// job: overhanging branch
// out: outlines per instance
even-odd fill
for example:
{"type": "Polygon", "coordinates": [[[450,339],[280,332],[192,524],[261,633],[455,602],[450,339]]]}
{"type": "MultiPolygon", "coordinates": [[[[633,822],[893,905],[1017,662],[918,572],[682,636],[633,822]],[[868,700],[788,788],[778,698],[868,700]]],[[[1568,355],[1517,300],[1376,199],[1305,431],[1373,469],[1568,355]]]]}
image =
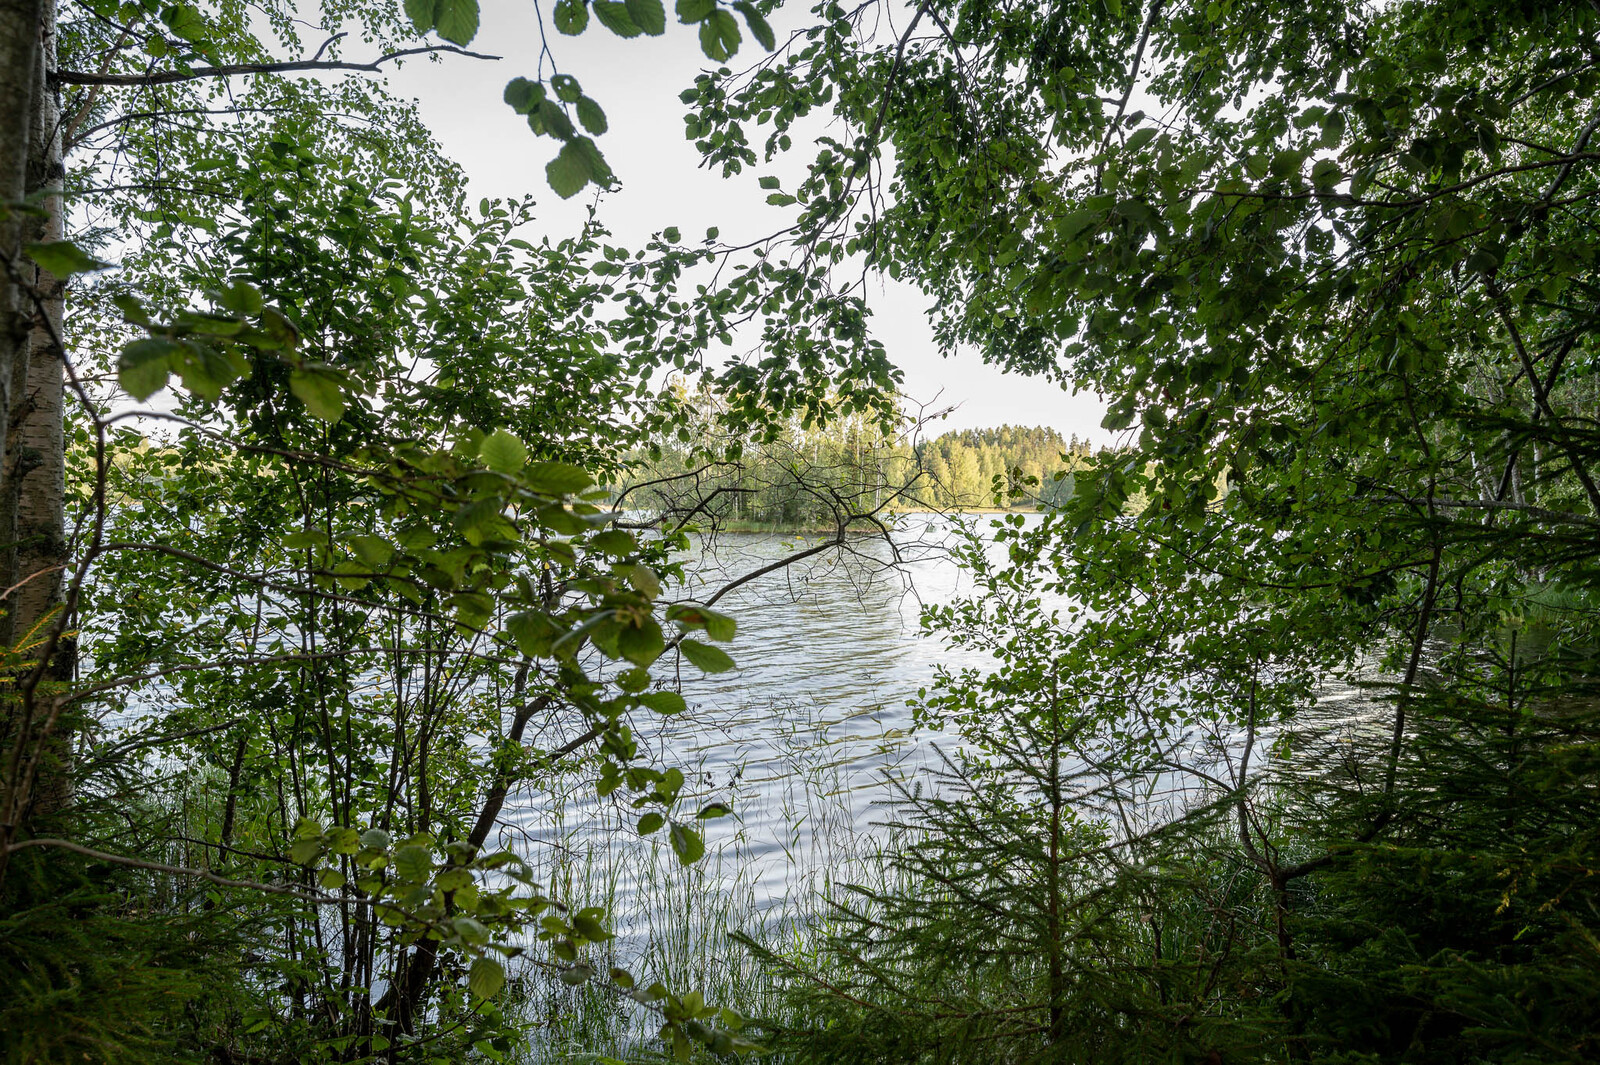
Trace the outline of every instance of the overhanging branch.
{"type": "Polygon", "coordinates": [[[200,67],[134,74],[116,74],[63,70],[54,72],[50,79],[57,85],[120,86],[139,87],[211,78],[250,75],[329,71],[380,72],[382,64],[410,56],[439,53],[454,54],[476,59],[497,60],[502,57],[472,52],[451,45],[432,45],[387,53],[367,63],[319,60],[255,63],[200,67]]]}

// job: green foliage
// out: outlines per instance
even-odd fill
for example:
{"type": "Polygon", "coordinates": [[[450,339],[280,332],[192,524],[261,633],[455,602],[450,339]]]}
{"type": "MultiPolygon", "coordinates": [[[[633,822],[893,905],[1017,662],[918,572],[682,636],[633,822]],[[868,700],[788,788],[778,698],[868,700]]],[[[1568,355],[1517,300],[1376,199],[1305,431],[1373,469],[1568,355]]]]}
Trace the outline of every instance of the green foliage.
{"type": "MultiPolygon", "coordinates": [[[[888,958],[938,952],[947,927],[924,923],[898,941],[882,930],[934,912],[950,885],[928,869],[903,897],[869,900],[836,946],[855,982],[833,993],[800,968],[798,1002],[835,1026],[860,1059],[974,1059],[1093,1058],[1578,1061],[1594,1053],[1594,1025],[1579,1009],[1593,961],[1593,914],[1579,886],[1596,859],[1585,803],[1591,787],[1596,491],[1594,223],[1600,180],[1590,143],[1598,82],[1586,62],[1600,20],[1591,5],[1086,3],[927,5],[875,32],[874,10],[826,6],[781,60],[748,75],[709,71],[689,94],[688,137],[729,176],[808,143],[804,180],[775,196],[814,255],[856,259],[925,292],[942,348],[970,345],[1001,366],[1098,391],[1127,447],[1075,470],[1073,495],[1035,530],[1002,535],[1008,568],[981,581],[987,597],[931,616],[940,629],[993,647],[996,672],[947,680],[925,712],[981,747],[1032,712],[1041,690],[1011,659],[1049,661],[1076,707],[1081,761],[1130,794],[1151,794],[1174,773],[1199,782],[1145,826],[1102,810],[1103,830],[1157,874],[1141,913],[1122,870],[1097,881],[1112,918],[1072,1005],[1109,1004],[1102,1018],[1044,1019],[1036,972],[1008,972],[1002,949],[978,954],[950,985],[940,969],[893,969],[888,958]],[[1166,952],[1145,925],[1180,897],[1194,849],[1162,836],[1202,840],[1245,879],[1234,943],[1213,984],[1166,952]],[[1314,682],[1343,675],[1375,693],[1349,739],[1315,723],[1314,682]],[[1513,634],[1548,601],[1565,604],[1548,654],[1513,634]],[[818,110],[835,123],[823,140],[792,136],[818,110]],[[1063,599],[1059,621],[1004,603],[1063,599]],[[1182,1017],[1183,1030],[1142,1031],[1136,1019],[1182,1017]],[[1009,1033],[977,1023],[1017,1016],[1009,1033]]],[[[1008,837],[1026,864],[1027,814],[968,795],[964,803],[919,811],[934,839],[1008,837]]],[[[1016,781],[1037,780],[1039,744],[1016,742],[997,757],[1016,781]]],[[[978,870],[962,898],[987,899],[1005,875],[978,870]]],[[[1182,928],[1188,943],[1214,934],[1197,901],[1182,928]]],[[[1023,903],[1048,903],[1036,876],[1023,903]]],[[[824,1036],[804,1051],[828,1061],[824,1036]]],[[[1002,930],[1027,911],[1006,906],[1002,930]]]]}

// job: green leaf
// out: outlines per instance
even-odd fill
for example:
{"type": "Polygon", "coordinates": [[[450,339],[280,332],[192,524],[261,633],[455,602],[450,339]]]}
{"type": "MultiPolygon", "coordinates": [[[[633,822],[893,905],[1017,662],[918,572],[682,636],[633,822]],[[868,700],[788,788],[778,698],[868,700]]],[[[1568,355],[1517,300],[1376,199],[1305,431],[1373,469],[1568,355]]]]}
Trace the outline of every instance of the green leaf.
{"type": "Polygon", "coordinates": [[[642,694],[637,697],[639,702],[643,705],[657,713],[668,716],[681,713],[686,709],[686,703],[681,694],[671,691],[657,691],[642,694]]]}
{"type": "Polygon", "coordinates": [[[404,0],[404,11],[411,21],[414,28],[419,34],[425,34],[434,28],[435,22],[435,8],[436,0],[404,0]]]}
{"type": "Polygon", "coordinates": [[[208,35],[208,26],[198,10],[188,5],[173,5],[162,9],[161,20],[175,36],[190,43],[204,41],[208,35]]]}
{"type": "Polygon", "coordinates": [[[564,141],[570,141],[574,136],[576,131],[565,111],[556,100],[542,99],[530,116],[530,128],[534,128],[536,132],[548,134],[564,141]]]}
{"type": "Polygon", "coordinates": [[[345,855],[353,854],[360,848],[360,837],[354,829],[347,827],[337,827],[329,830],[327,834],[330,849],[334,854],[345,855]]]}
{"type": "Polygon", "coordinates": [[[361,834],[360,841],[363,847],[379,850],[384,850],[388,848],[391,842],[390,834],[385,830],[378,828],[370,828],[361,834]]]}
{"type": "Polygon", "coordinates": [[[436,0],[435,15],[438,33],[444,39],[458,45],[465,45],[471,42],[478,31],[480,18],[478,0],[436,0]]]}
{"type": "Polygon", "coordinates": [[[558,99],[563,102],[574,103],[581,98],[582,94],[580,83],[572,75],[556,74],[551,77],[550,84],[558,99]]]}
{"type": "Polygon", "coordinates": [[[634,24],[647,35],[658,36],[664,34],[666,18],[662,0],[625,0],[625,7],[634,24]]]}
{"type": "Polygon", "coordinates": [[[590,133],[597,136],[605,133],[608,128],[608,122],[604,112],[595,100],[585,96],[577,100],[576,109],[577,116],[581,125],[590,133]]]}
{"type": "Polygon", "coordinates": [[[700,820],[714,819],[726,816],[732,812],[731,806],[721,802],[712,802],[703,807],[696,816],[700,820]]]}
{"type": "Polygon", "coordinates": [[[743,15],[752,34],[767,51],[773,51],[776,43],[774,32],[765,19],[750,0],[737,0],[731,5],[743,15]]]}
{"type": "Polygon", "coordinates": [[[665,818],[660,812],[648,812],[641,816],[637,825],[638,835],[645,836],[654,833],[665,823],[665,818]]]}
{"type": "Polygon", "coordinates": [[[374,570],[384,568],[393,556],[393,547],[388,541],[381,537],[369,534],[362,534],[351,538],[351,548],[359,560],[374,570]]]}
{"type": "Polygon", "coordinates": [[[613,529],[596,534],[591,541],[593,548],[616,557],[622,557],[637,550],[637,542],[632,534],[622,530],[613,529]]]}
{"type": "Polygon", "coordinates": [[[565,35],[578,35],[584,31],[589,21],[589,10],[585,0],[558,0],[554,8],[553,21],[557,31],[565,35]]]}
{"type": "Polygon", "coordinates": [[[629,626],[622,629],[618,638],[618,646],[624,658],[640,666],[648,666],[658,659],[665,649],[665,641],[659,625],[652,619],[646,617],[639,626],[629,626]]]}
{"type": "Polygon", "coordinates": [[[671,844],[681,863],[686,866],[698,861],[705,853],[704,841],[698,832],[689,826],[673,823],[670,830],[671,844]]]}
{"type": "Polygon", "coordinates": [[[297,865],[308,866],[317,860],[323,850],[323,841],[319,838],[299,840],[292,845],[289,852],[289,859],[297,865]]]}
{"type": "Polygon", "coordinates": [[[641,34],[641,27],[632,19],[627,5],[621,0],[593,0],[594,13],[601,23],[617,35],[624,38],[632,38],[641,34]]]}
{"type": "Polygon", "coordinates": [[[738,50],[741,34],[735,17],[725,10],[717,9],[700,22],[699,38],[703,52],[707,57],[719,62],[728,60],[738,50]]]}
{"type": "Polygon", "coordinates": [[[1137,129],[1127,140],[1123,146],[1123,150],[1130,153],[1137,152],[1148,144],[1157,134],[1158,130],[1154,126],[1137,129]]]}
{"type": "Polygon", "coordinates": [[[715,0],[676,0],[675,11],[681,23],[686,24],[698,23],[708,17],[716,8],[715,0]]]}
{"type": "Polygon", "coordinates": [[[711,638],[720,641],[729,641],[735,637],[737,628],[735,619],[695,603],[680,603],[670,606],[666,615],[667,620],[677,622],[685,627],[704,629],[711,638]]]}
{"type": "Polygon", "coordinates": [[[582,468],[570,464],[544,461],[531,463],[524,472],[523,481],[531,490],[549,495],[573,495],[595,482],[582,468]]]}
{"type": "Polygon", "coordinates": [[[108,269],[112,265],[91,257],[69,241],[27,244],[24,249],[29,257],[39,266],[57,278],[65,278],[72,275],[108,269]]]}
{"type": "Polygon", "coordinates": [[[1330,188],[1343,179],[1344,175],[1343,171],[1339,164],[1331,160],[1320,160],[1313,165],[1311,175],[1312,183],[1320,189],[1330,188]]]}
{"type": "Polygon", "coordinates": [[[707,673],[722,673],[736,668],[733,659],[720,649],[691,639],[683,639],[679,645],[680,652],[693,664],[707,673]]]}
{"type": "Polygon", "coordinates": [[[485,465],[496,472],[510,474],[518,472],[526,462],[528,455],[527,449],[521,440],[503,428],[485,438],[480,447],[480,455],[485,465]]]}
{"type": "Polygon", "coordinates": [[[232,284],[215,294],[218,303],[225,309],[241,315],[259,315],[264,308],[264,300],[260,290],[247,283],[240,281],[232,284]]]}
{"type": "Polygon", "coordinates": [[[338,381],[330,374],[300,370],[293,370],[290,376],[290,390],[306,407],[313,416],[323,421],[334,422],[340,419],[345,408],[345,398],[338,381]]]}
{"type": "Polygon", "coordinates": [[[661,584],[658,576],[650,567],[640,564],[632,567],[628,572],[628,583],[643,595],[652,600],[658,598],[661,592],[661,584]]]}
{"type": "Polygon", "coordinates": [[[546,657],[551,654],[554,640],[561,633],[561,629],[548,615],[537,612],[523,612],[509,616],[506,621],[506,628],[516,642],[519,650],[529,657],[546,657]]]}
{"type": "Polygon", "coordinates": [[[503,94],[504,101],[518,114],[527,114],[534,110],[545,98],[545,89],[543,85],[523,77],[517,77],[508,82],[503,94]]]}
{"type": "Polygon", "coordinates": [[[468,980],[469,991],[474,998],[480,1000],[491,998],[501,990],[505,983],[505,972],[500,963],[488,957],[481,957],[474,961],[469,971],[468,980]]]}
{"type": "Polygon", "coordinates": [[[433,870],[433,856],[427,848],[417,844],[407,844],[396,849],[393,860],[394,869],[403,878],[413,881],[425,881],[433,870]]]}
{"type": "Polygon", "coordinates": [[[574,142],[569,141],[546,167],[547,180],[552,190],[564,199],[570,198],[582,190],[594,177],[587,159],[574,142]]]}
{"type": "Polygon", "coordinates": [[[118,362],[118,377],[120,386],[136,399],[143,401],[167,385],[170,373],[169,355],[182,348],[176,342],[155,338],[133,341],[125,346],[118,362]]]}

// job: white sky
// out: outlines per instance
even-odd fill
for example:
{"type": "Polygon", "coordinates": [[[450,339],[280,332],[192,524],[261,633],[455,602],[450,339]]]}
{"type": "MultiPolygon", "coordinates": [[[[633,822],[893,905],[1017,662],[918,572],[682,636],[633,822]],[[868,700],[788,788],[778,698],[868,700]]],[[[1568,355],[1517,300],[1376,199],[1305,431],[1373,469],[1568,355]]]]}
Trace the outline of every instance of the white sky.
{"type": "MultiPolygon", "coordinates": [[[[620,40],[592,19],[588,31],[576,38],[550,33],[549,46],[560,72],[573,75],[606,112],[610,129],[597,141],[623,186],[600,200],[599,216],[621,244],[639,247],[650,234],[675,224],[690,242],[715,224],[722,240],[737,243],[763,236],[787,223],[787,211],[767,205],[756,178],[772,168],[748,170],[730,181],[698,167],[698,154],[683,135],[685,107],[677,97],[710,62],[701,53],[693,28],[676,24],[668,1],[668,27],[664,37],[620,40]]],[[[564,202],[546,186],[544,167],[559,146],[552,138],[535,136],[500,98],[510,77],[537,75],[540,41],[534,5],[524,0],[483,0],[481,28],[471,49],[505,57],[496,63],[450,56],[439,62],[413,61],[388,75],[392,90],[416,100],[447,154],[466,169],[471,198],[536,196],[545,229],[555,237],[575,232],[591,200],[590,189],[564,202]]],[[[904,392],[931,408],[960,405],[942,424],[928,426],[928,432],[1011,424],[1052,426],[1064,434],[1104,441],[1103,404],[1089,394],[1072,395],[1041,380],[1003,373],[969,352],[947,360],[937,354],[924,310],[928,301],[916,289],[886,279],[870,293],[875,334],[905,373],[904,392]]],[[[761,51],[745,32],[745,42],[729,65],[754,62],[761,51]]],[[[780,43],[797,22],[780,11],[773,21],[780,43]]]]}

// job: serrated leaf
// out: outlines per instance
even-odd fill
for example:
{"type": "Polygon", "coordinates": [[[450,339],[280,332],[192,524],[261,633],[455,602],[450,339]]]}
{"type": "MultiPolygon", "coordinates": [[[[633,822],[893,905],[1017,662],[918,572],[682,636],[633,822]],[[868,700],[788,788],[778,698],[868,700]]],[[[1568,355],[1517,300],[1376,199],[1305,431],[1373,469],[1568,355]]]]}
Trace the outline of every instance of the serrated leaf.
{"type": "Polygon", "coordinates": [[[29,244],[25,246],[26,253],[36,264],[57,278],[65,278],[74,274],[98,271],[110,268],[111,264],[93,258],[69,241],[29,244]]]}
{"type": "Polygon", "coordinates": [[[587,26],[589,19],[589,10],[585,0],[558,0],[553,13],[553,22],[558,32],[567,35],[577,35],[582,33],[587,26]]]}
{"type": "Polygon", "coordinates": [[[681,863],[687,866],[699,860],[705,853],[704,841],[698,832],[689,826],[673,823],[670,830],[671,844],[681,863]]]}
{"type": "Polygon", "coordinates": [[[552,643],[561,630],[546,614],[532,612],[523,612],[507,617],[506,628],[522,653],[529,657],[548,657],[552,652],[552,643]]]}
{"type": "Polygon", "coordinates": [[[608,131],[608,121],[602,108],[591,98],[584,96],[577,101],[576,111],[579,122],[588,132],[594,135],[601,135],[608,131]]]}
{"type": "Polygon", "coordinates": [[[659,578],[655,572],[647,566],[641,564],[633,566],[628,572],[628,578],[629,584],[642,594],[651,599],[656,599],[661,594],[661,586],[659,578]]]}
{"type": "Polygon", "coordinates": [[[298,840],[292,845],[289,851],[289,858],[295,864],[303,866],[311,865],[322,853],[324,844],[320,838],[298,840]]]}
{"type": "Polygon", "coordinates": [[[618,635],[618,647],[624,658],[640,666],[648,666],[655,662],[665,650],[665,641],[659,625],[652,618],[645,618],[640,625],[624,627],[618,635]]]}
{"type": "Polygon", "coordinates": [[[512,474],[520,470],[526,462],[528,455],[527,449],[521,440],[502,427],[486,437],[480,447],[480,456],[486,466],[497,473],[512,474]]]}
{"type": "Polygon", "coordinates": [[[572,986],[580,986],[589,980],[594,971],[586,965],[578,964],[562,970],[559,975],[562,982],[572,986]]]}
{"type": "Polygon", "coordinates": [[[676,0],[675,11],[681,23],[686,24],[693,24],[701,21],[711,14],[716,8],[715,0],[676,0]]]}
{"type": "Polygon", "coordinates": [[[505,984],[505,972],[500,963],[491,958],[483,957],[475,960],[470,968],[468,978],[468,990],[475,999],[488,999],[497,994],[505,984]]]}
{"type": "Polygon", "coordinates": [[[425,881],[433,869],[433,858],[431,852],[425,847],[415,844],[407,844],[396,849],[393,860],[394,869],[403,878],[414,881],[425,881]]]}
{"type": "Polygon", "coordinates": [[[658,36],[664,34],[666,19],[664,6],[661,0],[625,0],[625,7],[634,24],[647,35],[658,36]]]}
{"type": "Polygon", "coordinates": [[[351,547],[358,559],[374,570],[384,568],[393,556],[393,548],[387,540],[375,535],[363,534],[351,538],[351,547]]]}
{"type": "Polygon", "coordinates": [[[737,21],[729,11],[716,9],[700,23],[699,36],[702,50],[707,57],[719,62],[728,60],[738,49],[741,37],[737,21]]]}
{"type": "Polygon", "coordinates": [[[143,401],[167,385],[170,374],[170,355],[181,347],[176,342],[153,338],[133,342],[125,346],[118,362],[118,378],[120,386],[136,399],[143,401]]]}
{"type": "Polygon", "coordinates": [[[517,114],[529,114],[545,97],[544,85],[523,77],[517,77],[508,82],[503,93],[504,100],[517,114]]]}
{"type": "Polygon", "coordinates": [[[709,673],[725,672],[736,668],[733,659],[720,649],[691,639],[684,639],[679,643],[679,648],[684,657],[703,671],[709,673]]]}
{"type": "Polygon", "coordinates": [[[407,16],[411,21],[414,28],[419,34],[424,34],[432,30],[435,24],[435,10],[436,0],[404,0],[404,10],[407,16]]]}
{"type": "Polygon", "coordinates": [[[348,827],[337,827],[332,829],[327,833],[329,848],[334,854],[347,855],[355,853],[360,847],[360,837],[356,831],[348,827]]]}
{"type": "Polygon", "coordinates": [[[572,495],[594,483],[592,478],[581,468],[570,464],[557,462],[534,462],[524,471],[523,480],[531,490],[550,495],[572,495]]]}
{"type": "Polygon", "coordinates": [[[593,178],[588,161],[570,140],[546,167],[547,180],[552,190],[564,199],[570,198],[582,190],[593,178]]]}
{"type": "Polygon", "coordinates": [[[712,802],[703,807],[696,816],[701,820],[713,819],[726,816],[732,812],[732,808],[727,804],[720,802],[712,802]]]}
{"type": "Polygon", "coordinates": [[[290,390],[306,407],[313,416],[328,422],[338,421],[346,408],[344,394],[337,380],[329,374],[300,370],[293,370],[290,376],[290,390]]]}
{"type": "Polygon", "coordinates": [[[601,23],[617,35],[624,38],[631,38],[640,35],[642,30],[634,21],[629,13],[627,5],[621,0],[593,0],[594,13],[601,23]]]}
{"type": "Polygon", "coordinates": [[[581,87],[576,78],[565,74],[556,74],[551,77],[550,84],[559,101],[575,104],[582,95],[581,87]]]}
{"type": "Polygon", "coordinates": [[[665,822],[665,818],[661,813],[652,811],[641,816],[637,824],[638,835],[645,836],[655,833],[665,822]]]}
{"type": "Polygon", "coordinates": [[[742,14],[752,34],[767,51],[773,51],[776,42],[774,32],[768,23],[750,0],[737,0],[731,5],[742,14]]]}
{"type": "Polygon", "coordinates": [[[204,19],[194,7],[187,5],[172,5],[162,10],[161,19],[176,37],[191,43],[203,41],[208,37],[208,28],[204,19]]]}
{"type": "Polygon", "coordinates": [[[632,534],[622,530],[610,529],[596,534],[591,541],[593,548],[609,555],[619,557],[628,555],[637,549],[637,541],[632,534]]]}
{"type": "Polygon", "coordinates": [[[665,715],[671,715],[683,712],[686,708],[686,703],[681,694],[671,691],[657,691],[640,694],[637,698],[641,704],[658,713],[665,715]]]}
{"type": "Polygon", "coordinates": [[[478,31],[480,16],[478,0],[436,0],[434,15],[436,27],[441,37],[455,44],[464,46],[472,41],[478,31]]]}

